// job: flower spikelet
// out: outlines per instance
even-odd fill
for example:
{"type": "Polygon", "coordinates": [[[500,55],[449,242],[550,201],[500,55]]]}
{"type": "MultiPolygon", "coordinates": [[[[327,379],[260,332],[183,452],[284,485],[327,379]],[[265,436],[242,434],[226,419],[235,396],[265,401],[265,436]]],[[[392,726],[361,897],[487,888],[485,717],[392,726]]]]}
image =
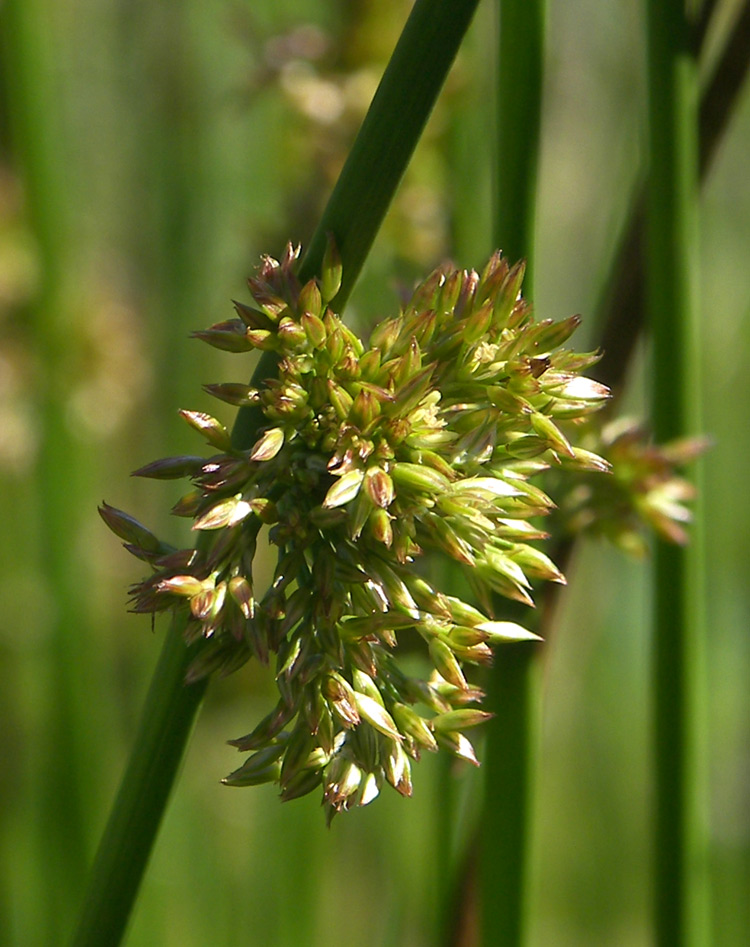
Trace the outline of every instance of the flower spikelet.
{"type": "Polygon", "coordinates": [[[607,401],[608,390],[582,374],[598,357],[562,348],[580,320],[536,321],[520,292],[524,269],[494,254],[481,274],[441,265],[420,285],[398,315],[380,323],[363,343],[328,305],[340,286],[341,268],[331,245],[320,280],[301,285],[296,275],[299,249],[289,246],[280,262],[266,257],[250,283],[253,305],[236,304],[237,317],[195,334],[209,344],[232,352],[271,351],[278,358],[278,373],[255,387],[233,382],[206,386],[220,400],[261,410],[265,422],[249,449],[234,448],[224,427],[210,415],[183,411],[184,418],[217,452],[206,460],[192,456],[160,460],[136,472],[146,477],[189,477],[192,486],[174,511],[191,519],[199,540],[195,550],[170,550],[139,525],[114,529],[154,571],[132,590],[135,611],[186,608],[188,641],[205,639],[188,677],[232,671],[250,657],[273,662],[279,696],[277,705],[250,733],[232,743],[251,756],[223,782],[237,786],[277,781],[284,801],[320,788],[328,814],[367,804],[387,782],[404,796],[412,794],[411,762],[440,746],[462,759],[478,764],[467,730],[488,717],[475,706],[484,695],[467,677],[469,666],[490,663],[493,645],[537,637],[520,625],[489,615],[492,592],[531,605],[535,580],[565,581],[553,562],[532,543],[547,536],[538,523],[555,505],[532,479],[552,467],[572,465],[599,474],[610,466],[602,457],[574,446],[575,427],[607,401]],[[426,550],[442,554],[466,569],[482,609],[440,591],[415,569],[415,562],[426,550]],[[257,590],[253,574],[256,546],[263,527],[279,555],[271,586],[257,590]],[[405,637],[421,640],[432,671],[423,677],[408,676],[398,662],[397,644],[405,637]]]}

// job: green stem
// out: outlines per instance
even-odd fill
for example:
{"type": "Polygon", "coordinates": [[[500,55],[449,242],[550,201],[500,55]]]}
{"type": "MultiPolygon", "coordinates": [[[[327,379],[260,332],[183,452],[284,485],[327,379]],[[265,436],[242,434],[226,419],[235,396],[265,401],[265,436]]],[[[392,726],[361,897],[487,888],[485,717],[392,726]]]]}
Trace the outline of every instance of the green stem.
{"type": "MultiPolygon", "coordinates": [[[[695,349],[697,337],[697,170],[698,166],[696,62],[689,41],[689,30],[683,0],[652,0],[647,4],[649,103],[648,263],[647,269],[648,309],[652,337],[653,421],[655,437],[660,443],[695,430],[699,394],[695,349]]],[[[695,737],[697,654],[701,601],[695,549],[683,549],[658,542],[655,551],[655,621],[653,651],[654,700],[655,838],[654,916],[656,943],[665,947],[706,943],[706,906],[694,863],[698,854],[697,742],[695,737]]]]}
{"type": "MultiPolygon", "coordinates": [[[[528,931],[528,883],[533,775],[536,735],[536,691],[533,674],[537,649],[524,644],[504,647],[498,654],[488,690],[489,707],[498,717],[488,729],[485,753],[485,797],[481,825],[481,923],[483,943],[506,947],[524,944],[528,931]]],[[[544,0],[500,0],[500,18],[497,132],[497,162],[494,239],[510,259],[527,258],[527,271],[524,293],[530,296],[540,134],[543,62],[544,0]]],[[[505,615],[508,603],[497,603],[505,615]]]]}
{"type": "MultiPolygon", "coordinates": [[[[329,233],[334,235],[344,266],[344,282],[337,298],[337,309],[343,308],[430,113],[479,0],[417,0],[365,120],[300,268],[302,280],[318,273],[329,233]]],[[[105,943],[114,947],[122,938],[204,689],[203,685],[184,686],[183,679],[190,656],[174,627],[168,636],[150,690],[136,744],[94,864],[80,924],[73,941],[76,947],[96,947],[105,943]]],[[[232,435],[235,447],[246,448],[252,444],[264,417],[250,411],[239,411],[232,435]]],[[[253,375],[256,383],[274,372],[275,362],[264,356],[253,375]]]]}
{"type": "Polygon", "coordinates": [[[180,618],[176,617],[166,637],[146,700],[131,759],[114,804],[93,868],[77,931],[72,943],[76,945],[115,945],[119,942],[145,870],[152,846],[196,715],[206,689],[207,680],[188,686],[184,684],[185,671],[195,652],[185,646],[181,633],[180,618]]]}

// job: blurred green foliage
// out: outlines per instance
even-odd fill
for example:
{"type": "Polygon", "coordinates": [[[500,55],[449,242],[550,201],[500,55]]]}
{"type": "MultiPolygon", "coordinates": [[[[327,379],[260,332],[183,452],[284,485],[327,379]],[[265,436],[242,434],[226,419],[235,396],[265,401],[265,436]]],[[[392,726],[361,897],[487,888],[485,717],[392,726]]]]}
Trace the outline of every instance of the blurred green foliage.
{"type": "MultiPolygon", "coordinates": [[[[201,383],[221,380],[226,360],[187,338],[190,331],[228,317],[258,256],[309,237],[408,12],[406,0],[181,3],[8,0],[0,9],[0,523],[0,933],[1,944],[59,944],[74,915],[85,865],[90,860],[124,762],[163,628],[123,612],[127,586],[140,572],[100,524],[95,507],[102,498],[134,512],[163,536],[178,535],[181,523],[158,521],[174,497],[169,485],[128,481],[129,471],[154,457],[190,449],[191,434],[176,422],[177,408],[206,409],[201,383]]],[[[441,845],[438,764],[430,758],[417,768],[414,800],[388,796],[327,829],[312,799],[280,806],[271,787],[236,792],[217,783],[239,760],[223,740],[249,731],[266,707],[271,683],[251,666],[210,688],[126,941],[135,945],[284,944],[430,945],[436,943],[441,845]]],[[[581,548],[544,664],[544,725],[534,858],[533,945],[641,945],[648,937],[648,569],[600,546],[581,548]]],[[[750,439],[744,408],[750,399],[747,254],[750,250],[749,101],[743,97],[704,193],[702,263],[706,427],[717,443],[706,460],[705,499],[710,617],[706,673],[711,787],[710,831],[715,943],[744,945],[750,930],[750,815],[746,787],[750,755],[750,638],[750,496],[745,488],[750,439]]],[[[643,115],[643,27],[639,2],[550,2],[535,285],[536,309],[544,318],[583,313],[581,348],[640,165],[643,115]]],[[[489,252],[488,8],[482,8],[352,299],[348,317],[361,327],[391,312],[402,289],[449,253],[462,265],[477,265],[489,252]]],[[[647,357],[632,372],[627,406],[640,410],[647,357]]],[[[716,43],[736,3],[724,3],[716,43]]],[[[457,793],[469,774],[456,771],[457,793]]]]}

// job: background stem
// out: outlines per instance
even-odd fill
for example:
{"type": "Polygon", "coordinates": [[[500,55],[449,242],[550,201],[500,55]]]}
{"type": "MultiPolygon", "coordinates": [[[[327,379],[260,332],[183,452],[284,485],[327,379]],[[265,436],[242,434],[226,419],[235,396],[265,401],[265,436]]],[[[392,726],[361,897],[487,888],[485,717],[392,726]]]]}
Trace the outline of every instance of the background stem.
{"type": "MultiPolygon", "coordinates": [[[[528,884],[534,755],[536,742],[537,716],[534,666],[537,647],[524,644],[504,647],[497,657],[488,688],[488,708],[498,715],[487,729],[484,766],[485,794],[480,826],[481,848],[481,923],[483,943],[509,947],[524,944],[528,931],[528,884]]],[[[540,137],[543,63],[544,5],[542,0],[500,0],[499,11],[498,75],[496,124],[497,134],[493,244],[502,248],[508,260],[527,259],[524,296],[533,299],[533,247],[540,137]]],[[[497,613],[506,618],[509,609],[506,601],[496,602],[497,613]]],[[[517,618],[527,624],[530,617],[526,614],[517,618]]]]}
{"type": "MultiPolygon", "coordinates": [[[[655,439],[661,443],[699,429],[697,411],[700,396],[697,357],[697,92],[695,56],[689,40],[689,29],[683,0],[652,0],[648,3],[649,173],[648,202],[648,309],[652,341],[652,414],[655,439]]],[[[699,777],[696,739],[698,678],[701,669],[698,652],[702,606],[700,571],[697,567],[700,545],[685,549],[656,542],[654,564],[655,629],[653,642],[655,809],[655,838],[654,919],[656,942],[663,947],[707,943],[705,901],[696,860],[699,856],[699,777]]]]}

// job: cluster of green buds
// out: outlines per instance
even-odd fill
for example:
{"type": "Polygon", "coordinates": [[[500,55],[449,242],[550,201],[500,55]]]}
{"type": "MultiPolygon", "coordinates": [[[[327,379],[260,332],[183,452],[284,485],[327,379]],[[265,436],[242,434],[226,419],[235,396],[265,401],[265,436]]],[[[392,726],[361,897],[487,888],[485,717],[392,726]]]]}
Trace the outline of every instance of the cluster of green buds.
{"type": "Polygon", "coordinates": [[[565,581],[563,575],[534,542],[548,536],[538,523],[555,505],[533,479],[553,466],[600,474],[610,469],[604,458],[571,442],[571,431],[609,398],[607,389],[582,374],[598,357],[561,348],[580,320],[536,321],[520,293],[524,265],[511,266],[496,252],[481,273],[441,265],[420,285],[398,316],[378,324],[365,345],[328,306],[340,288],[341,266],[331,244],[319,279],[301,285],[297,277],[298,248],[289,247],[280,262],[266,257],[249,285],[255,305],[236,304],[237,317],[195,335],[222,350],[273,352],[278,372],[255,387],[234,383],[205,386],[212,395],[263,418],[257,439],[248,450],[236,447],[222,423],[205,413],[181,413],[217,453],[209,458],[191,456],[161,459],[135,472],[145,477],[189,477],[193,486],[173,510],[191,518],[200,537],[194,549],[171,550],[132,518],[108,506],[101,513],[132,553],[151,564],[153,574],[133,588],[133,608],[143,613],[183,607],[188,642],[204,639],[188,677],[231,671],[251,657],[274,664],[279,697],[276,707],[246,736],[232,743],[252,755],[224,781],[237,786],[277,781],[285,801],[321,787],[329,815],[371,801],[386,782],[405,795],[411,794],[411,761],[440,747],[476,765],[476,755],[465,731],[490,716],[476,707],[483,695],[466,677],[466,666],[489,664],[493,645],[538,637],[518,623],[496,619],[491,608],[496,594],[531,605],[533,580],[565,581]],[[465,571],[476,597],[473,605],[436,588],[414,562],[425,550],[447,557],[465,571]],[[397,660],[397,643],[405,637],[421,642],[431,670],[422,677],[409,676],[397,660]],[[258,541],[277,547],[278,563],[269,588],[256,588],[253,572],[258,541]]]}
{"type": "Polygon", "coordinates": [[[691,511],[685,504],[693,500],[696,493],[695,486],[678,472],[705,451],[710,442],[704,437],[686,437],[660,445],[654,443],[643,425],[629,418],[622,418],[600,426],[592,424],[586,432],[581,431],[581,441],[608,460],[613,476],[604,478],[581,474],[570,479],[556,494],[559,506],[555,513],[556,526],[561,534],[573,535],[586,532],[604,537],[628,553],[643,556],[648,552],[647,532],[652,531],[664,541],[684,546],[689,539],[686,527],[692,519],[691,511]]]}

